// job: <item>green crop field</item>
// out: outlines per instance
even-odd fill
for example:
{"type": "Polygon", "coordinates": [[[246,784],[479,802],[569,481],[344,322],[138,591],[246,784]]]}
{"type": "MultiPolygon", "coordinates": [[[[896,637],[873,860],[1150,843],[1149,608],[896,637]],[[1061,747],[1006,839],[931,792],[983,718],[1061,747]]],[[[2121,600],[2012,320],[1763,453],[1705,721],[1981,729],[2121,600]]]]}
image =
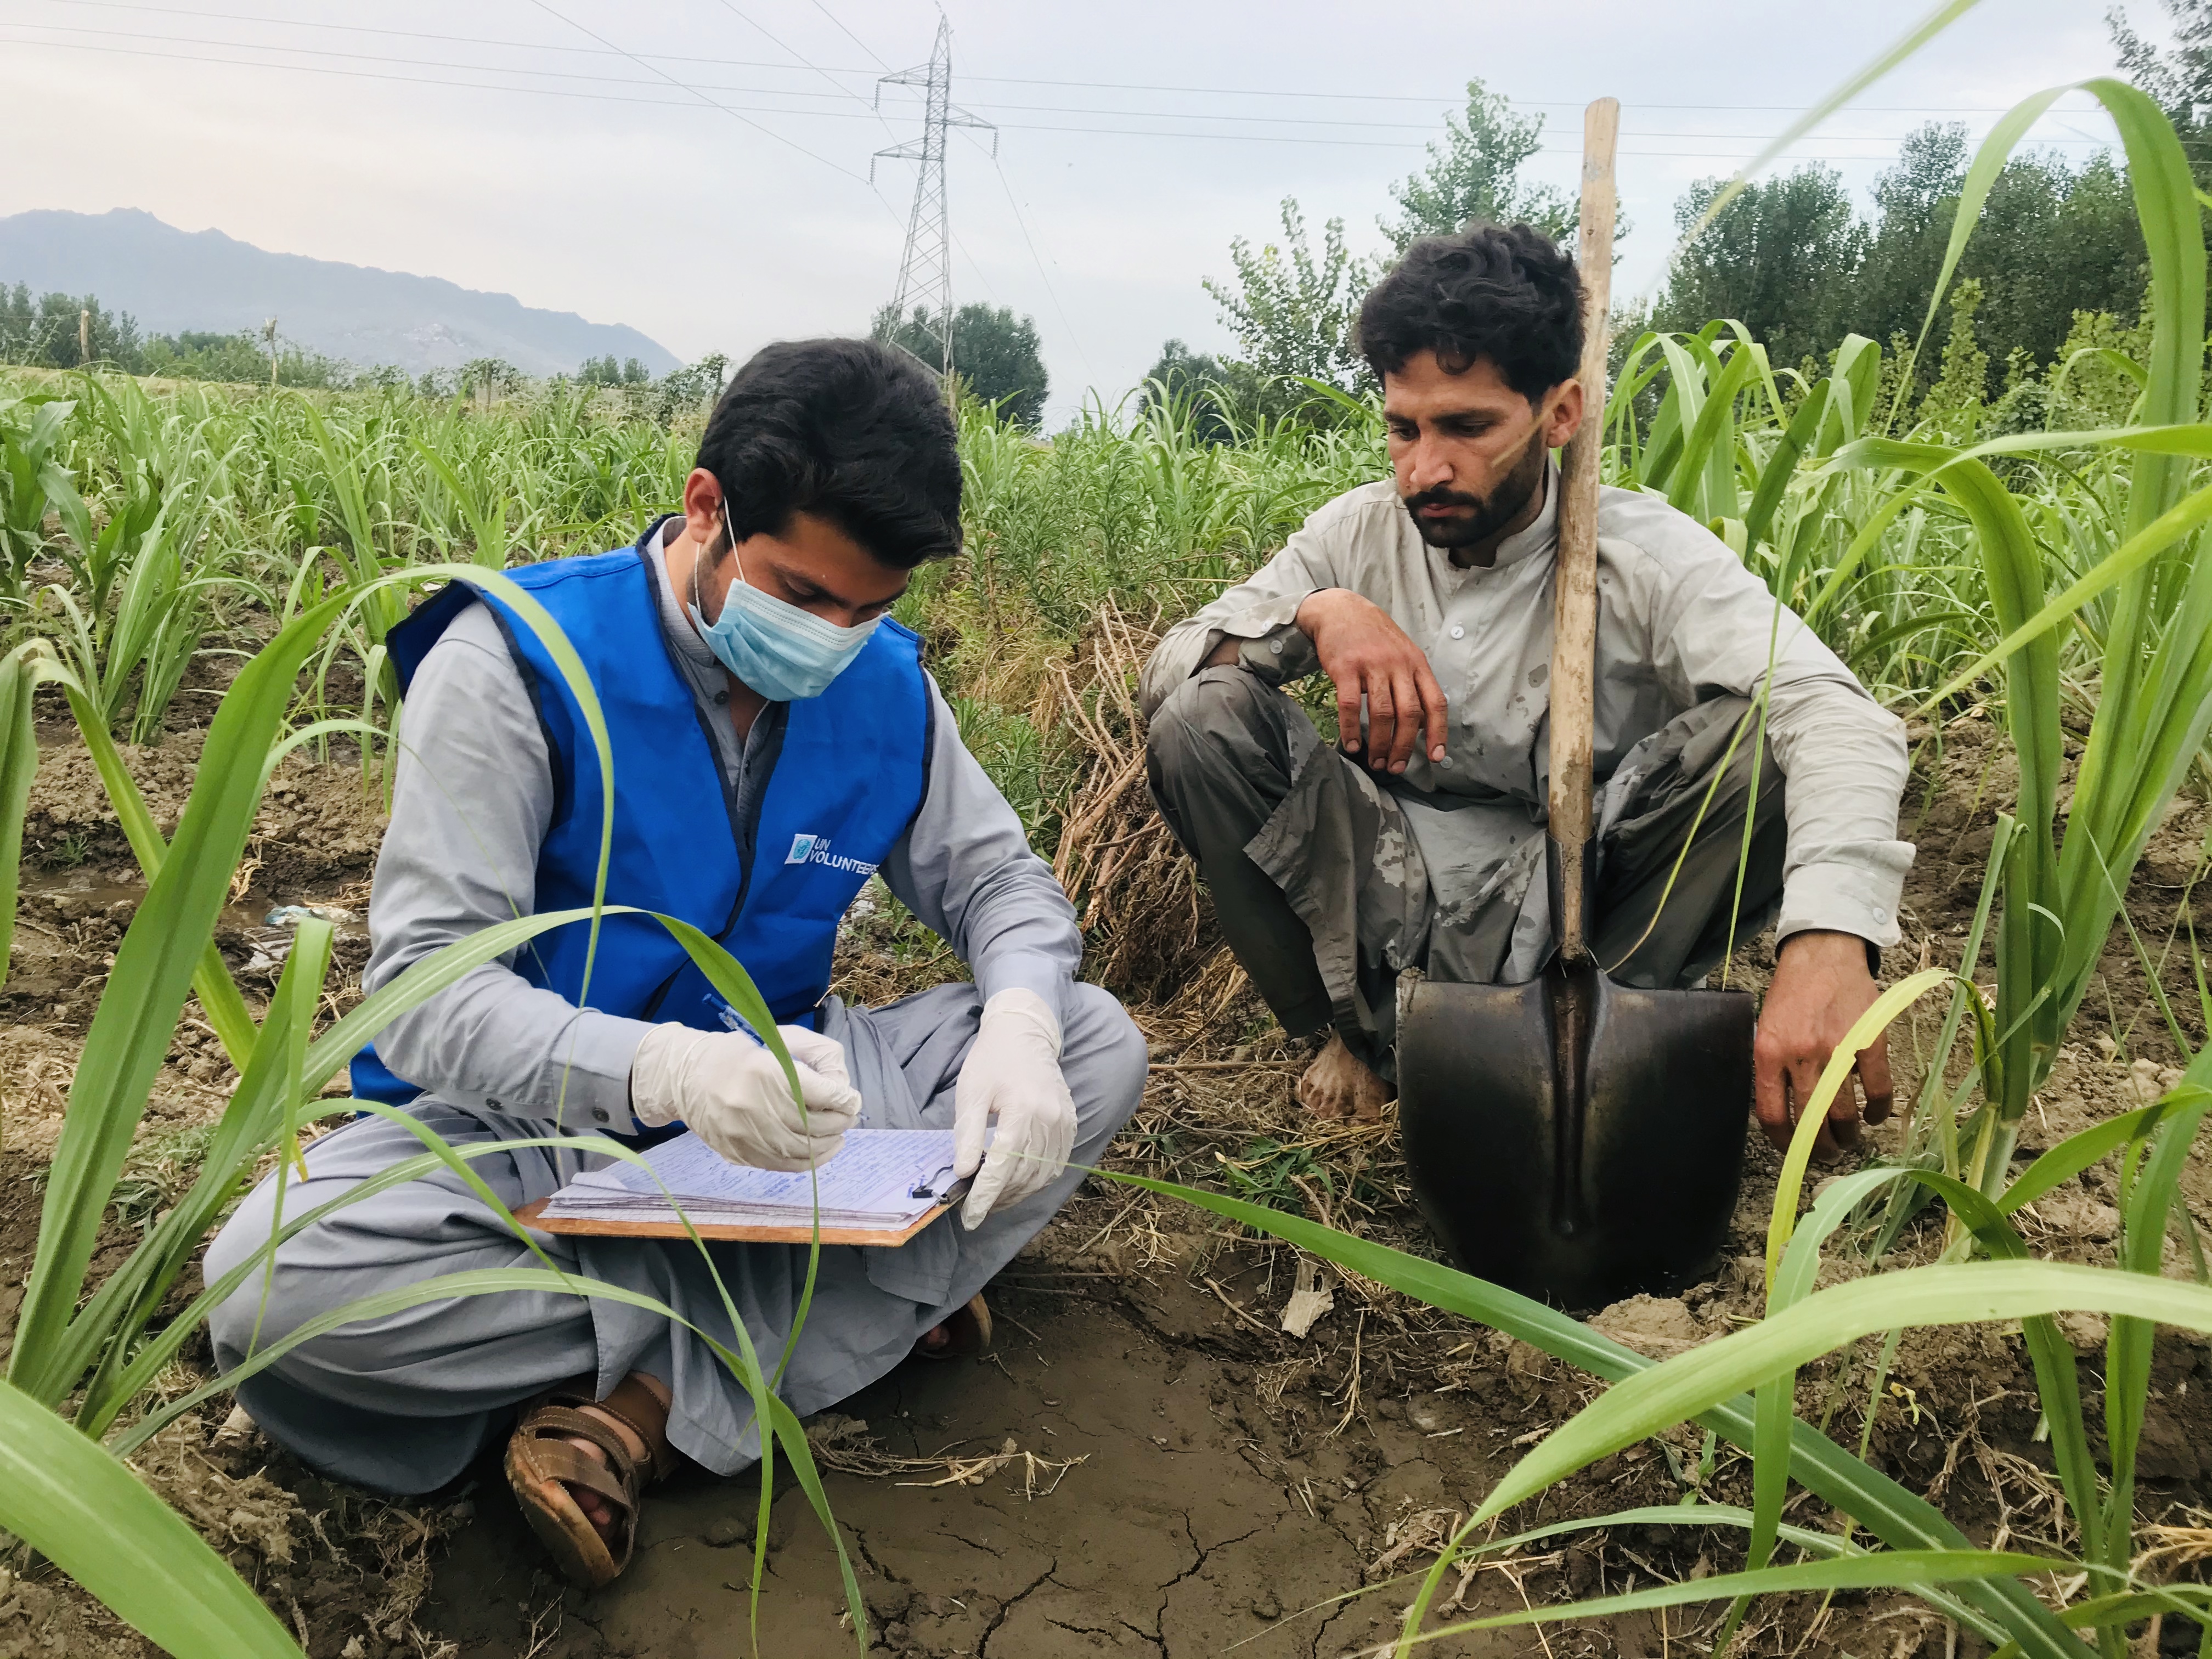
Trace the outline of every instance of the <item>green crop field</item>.
{"type": "MultiPolygon", "coordinates": [[[[1887,1155],[1809,1190],[1810,1127],[1760,1188],[1771,1209],[1740,1329],[1661,1359],[1424,1255],[1373,1153],[1235,1117],[1147,1107],[1101,1214],[1211,1215],[1334,1266],[1425,1335],[1487,1327],[1609,1385],[1576,1408],[1533,1419],[1479,1502],[1448,1511],[1369,1583],[1407,1646],[1484,1627],[1665,1613],[1712,1652],[1786,1604],[1802,1633],[1837,1600],[1891,1595],[1987,1653],[2120,1657],[2154,1621],[2196,1621],[2212,1655],[2212,1518],[2149,1506],[2137,1480],[2161,1332],[2212,1334],[2198,1135],[2212,1099],[2212,994],[2190,908],[2202,842],[2149,908],[2130,902],[2148,848],[2207,794],[2212,704],[2212,422],[2206,419],[2204,202],[2171,123],[2133,87],[2094,82],[2120,132],[2148,267],[2141,319],[2085,316],[2025,396],[1991,404],[1966,295],[1946,282],[1929,315],[1951,319],[1939,362],[1856,334],[1787,363],[1734,320],[1621,339],[1605,425],[1607,481],[1659,494],[1715,530],[1911,726],[1924,794],[1971,793],[1958,928],[1928,928],[1861,1033],[1905,1019],[1918,1086],[1887,1155]],[[2016,1332],[2034,1492],[1998,1526],[1948,1513],[1945,1478],[1909,1482],[1869,1449],[1906,1329],[1981,1325],[2016,1332]],[[1465,1601],[1474,1571],[1627,1529],[1682,1534],[1682,1572],[1519,1603],[1465,1601]],[[1656,1438],[1677,1478],[1668,1501],[1545,1514],[1541,1500],[1605,1459],[1656,1438]],[[2037,1119],[2059,1069],[2101,1035],[2151,1083],[2058,1133],[2037,1119]],[[2099,1170],[2118,1225],[2095,1259],[2051,1250],[2034,1210],[2099,1170]]],[[[425,592],[537,558],[623,544],[679,496],[704,409],[646,407],[618,388],[525,389],[495,399],[143,381],[114,373],[0,373],[0,963],[26,892],[83,849],[24,836],[39,780],[63,751],[93,769],[144,884],[95,988],[37,1205],[0,1400],[0,1524],[126,1623],[177,1656],[295,1655],[305,1640],[131,1464],[222,1392],[191,1355],[201,1313],[266,1260],[201,1289],[198,1253],[245,1182],[359,1104],[325,1089],[386,1020],[569,914],[526,918],[453,947],[366,1000],[343,983],[331,923],[309,915],[274,975],[245,976],[223,947],[226,906],[253,888],[256,826],[273,779],[343,771],[374,811],[400,719],[383,638],[425,592]],[[239,1080],[158,1179],[148,1174],[149,1099],[189,1034],[239,1080]],[[181,811],[155,811],[141,787],[149,753],[198,744],[181,811]]],[[[1146,800],[1133,678],[1156,630],[1261,563],[1315,506],[1384,470],[1375,410],[1316,391],[1308,410],[1245,416],[1191,393],[1135,399],[1043,438],[971,403],[960,411],[968,550],[922,573],[898,613],[921,631],[966,737],[1070,888],[1091,941],[1088,971],[1133,1000],[1173,1065],[1231,1068],[1285,1052],[1222,952],[1196,884],[1146,800]]],[[[858,1651],[872,1618],[807,1430],[775,1395],[773,1357],[728,1351],[835,1548],[858,1651]]],[[[869,995],[948,975],[882,895],[847,969],[869,995]]],[[[547,1284],[605,1296],[545,1264],[392,1291],[375,1306],[547,1284]]],[[[1947,276],[2030,112],[2002,124],[1967,175],[1947,276]]],[[[684,944],[739,1009],[757,1003],[739,965],[696,934],[684,944]]],[[[752,1583],[763,1598],[771,1490],[764,1478],[752,1583]]],[[[402,1180],[459,1157],[428,1134],[402,1180]]],[[[1360,1390],[1358,1344],[1337,1392],[1348,1419],[1360,1390]]],[[[1310,1582],[1308,1602],[1364,1587],[1310,1582]]]]}

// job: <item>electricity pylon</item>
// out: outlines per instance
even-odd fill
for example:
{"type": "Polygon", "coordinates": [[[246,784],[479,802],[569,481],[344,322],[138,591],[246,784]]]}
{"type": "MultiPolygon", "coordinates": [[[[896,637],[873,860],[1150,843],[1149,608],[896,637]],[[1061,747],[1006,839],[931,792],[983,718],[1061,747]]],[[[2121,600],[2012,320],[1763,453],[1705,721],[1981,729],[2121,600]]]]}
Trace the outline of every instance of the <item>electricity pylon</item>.
{"type": "Polygon", "coordinates": [[[920,164],[902,258],[891,309],[895,327],[904,325],[916,307],[923,313],[923,330],[939,349],[939,362],[933,366],[950,381],[953,370],[951,240],[945,170],[948,130],[955,125],[991,131],[995,157],[996,126],[951,103],[951,63],[950,21],[942,18],[927,64],[878,78],[878,103],[883,84],[925,88],[924,130],[921,137],[875,152],[876,157],[917,161],[920,164]]]}

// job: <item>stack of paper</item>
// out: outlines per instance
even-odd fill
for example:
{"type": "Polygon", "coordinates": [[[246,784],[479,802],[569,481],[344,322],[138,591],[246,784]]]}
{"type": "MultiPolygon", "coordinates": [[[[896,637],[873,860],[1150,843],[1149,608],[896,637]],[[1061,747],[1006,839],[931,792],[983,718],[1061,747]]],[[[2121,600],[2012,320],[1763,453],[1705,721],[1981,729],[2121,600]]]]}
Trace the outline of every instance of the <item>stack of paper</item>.
{"type": "Polygon", "coordinates": [[[822,1229],[904,1229],[943,1201],[939,1195],[952,1185],[952,1132],[854,1129],[848,1132],[841,1152],[811,1173],[769,1171],[729,1163],[689,1132],[644,1152],[645,1169],[624,1161],[580,1176],[547,1200],[543,1218],[624,1222],[663,1222],[675,1219],[677,1207],[696,1225],[807,1227],[817,1218],[822,1229]]]}

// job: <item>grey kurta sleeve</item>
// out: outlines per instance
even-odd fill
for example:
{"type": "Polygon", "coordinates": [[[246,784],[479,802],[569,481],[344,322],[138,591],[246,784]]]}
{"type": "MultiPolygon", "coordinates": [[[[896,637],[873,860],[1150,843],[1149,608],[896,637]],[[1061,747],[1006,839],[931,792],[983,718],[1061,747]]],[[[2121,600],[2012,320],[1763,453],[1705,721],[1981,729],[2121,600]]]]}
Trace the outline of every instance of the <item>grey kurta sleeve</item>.
{"type": "Polygon", "coordinates": [[[1294,622],[1300,605],[1313,592],[1334,586],[1354,585],[1346,573],[1350,521],[1337,502],[1318,510],[1261,568],[1168,630],[1148,659],[1140,678],[1139,702],[1148,720],[1174,690],[1197,672],[1222,640],[1231,637],[1250,641],[1239,654],[1243,665],[1274,684],[1305,677],[1319,668],[1310,641],[1294,622]]]}
{"type": "Polygon", "coordinates": [[[1684,707],[1718,690],[1751,696],[1772,671],[1766,732],[1786,779],[1787,848],[1778,939],[1814,928],[1850,933],[1886,948],[1898,942],[1899,896],[1915,848],[1898,838],[1899,805],[1909,770],[1902,721],[1876,704],[1843,662],[1714,536],[1657,500],[1608,490],[1600,527],[1607,561],[1630,583],[1629,610],[1643,623],[1645,659],[1684,707]]]}
{"type": "Polygon", "coordinates": [[[968,963],[982,997],[1014,987],[1032,989],[1054,1010],[1065,1032],[1070,1016],[1068,993],[1081,956],[1081,939],[1072,905],[1050,869],[1030,847],[1019,817],[961,740],[955,716],[932,680],[934,732],[927,791],[916,818],[881,866],[890,891],[968,963]]]}
{"type": "MultiPolygon", "coordinates": [[[[493,616],[481,604],[465,610],[425,657],[404,702],[391,822],[378,860],[369,916],[373,945],[363,987],[372,992],[440,947],[535,909],[534,868],[555,801],[549,757],[533,704],[493,616]]],[[[513,956],[480,967],[388,1026],[378,1040],[379,1054],[397,1074],[459,1106],[561,1121],[572,1127],[630,1129],[628,1073],[647,1024],[580,1008],[514,973],[513,956]]]]}

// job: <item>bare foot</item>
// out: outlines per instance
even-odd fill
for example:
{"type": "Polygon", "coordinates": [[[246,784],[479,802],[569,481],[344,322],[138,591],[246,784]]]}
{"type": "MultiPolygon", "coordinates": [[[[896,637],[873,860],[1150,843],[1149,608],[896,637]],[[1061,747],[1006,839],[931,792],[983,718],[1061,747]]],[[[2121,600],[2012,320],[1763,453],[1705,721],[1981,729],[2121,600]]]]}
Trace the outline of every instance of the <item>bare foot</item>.
{"type": "Polygon", "coordinates": [[[1295,1089],[1299,1100],[1316,1117],[1325,1120],[1350,1119],[1361,1122],[1380,1120],[1384,1104],[1395,1098],[1396,1091],[1349,1049],[1340,1034],[1333,1034],[1327,1046],[1305,1071],[1295,1089]]]}
{"type": "MultiPolygon", "coordinates": [[[[587,1520],[604,1540],[609,1536],[615,1520],[614,1511],[599,1494],[581,1486],[569,1486],[568,1490],[587,1520]]],[[[608,1425],[633,1458],[642,1462],[649,1458],[649,1449],[629,1426],[593,1405],[578,1407],[585,1414],[608,1425]]],[[[665,1409],[672,1395],[668,1386],[654,1376],[642,1373],[631,1373],[665,1409]]],[[[568,1442],[603,1465],[608,1462],[604,1449],[592,1441],[572,1437],[568,1442]]]]}
{"type": "Polygon", "coordinates": [[[914,1352],[926,1356],[939,1353],[950,1346],[952,1337],[949,1323],[940,1323],[927,1332],[915,1342],[914,1352]]]}

